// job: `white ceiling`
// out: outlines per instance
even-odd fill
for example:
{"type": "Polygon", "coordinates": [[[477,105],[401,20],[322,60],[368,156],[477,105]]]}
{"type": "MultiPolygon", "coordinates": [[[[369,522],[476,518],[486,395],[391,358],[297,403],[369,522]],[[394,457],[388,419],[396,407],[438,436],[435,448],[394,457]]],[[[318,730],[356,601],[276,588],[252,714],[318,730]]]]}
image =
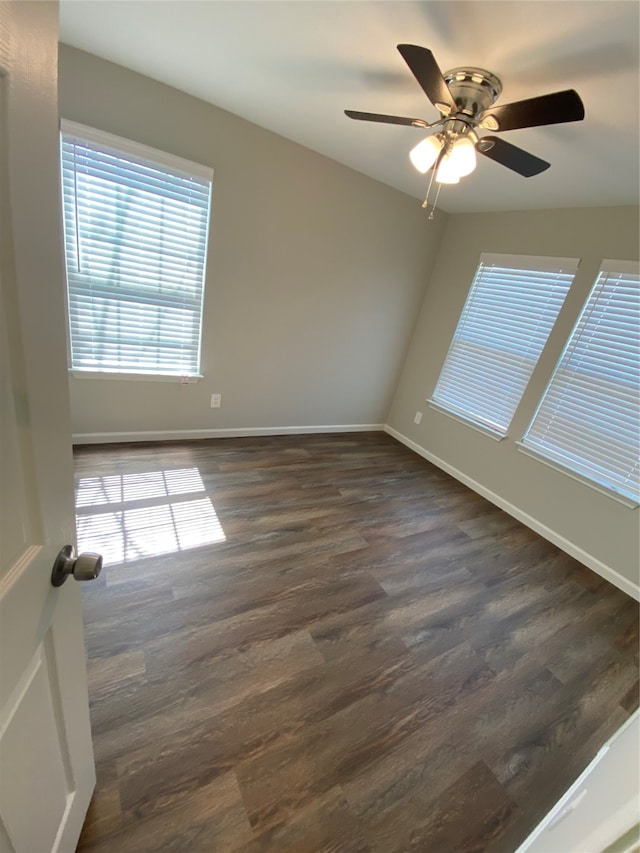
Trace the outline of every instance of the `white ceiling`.
{"type": "Polygon", "coordinates": [[[586,117],[583,122],[507,132],[504,139],[552,163],[550,170],[528,180],[481,156],[477,170],[456,186],[443,188],[438,206],[451,213],[639,203],[639,4],[633,0],[497,0],[433,0],[424,3],[395,0],[104,0],[61,0],[61,41],[90,52],[188,92],[422,200],[427,182],[409,163],[407,153],[426,133],[413,128],[352,121],[344,116],[344,108],[436,120],[438,116],[395,47],[402,42],[431,48],[442,70],[469,64],[487,69],[503,80],[500,104],[574,87],[585,103],[586,117]]]}

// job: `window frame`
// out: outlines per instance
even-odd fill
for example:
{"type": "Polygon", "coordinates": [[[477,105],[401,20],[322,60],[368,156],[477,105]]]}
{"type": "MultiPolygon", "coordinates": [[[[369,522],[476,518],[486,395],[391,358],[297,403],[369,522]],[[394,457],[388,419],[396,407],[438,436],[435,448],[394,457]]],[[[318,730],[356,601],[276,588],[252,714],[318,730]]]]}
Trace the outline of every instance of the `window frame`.
{"type": "Polygon", "coordinates": [[[65,267],[65,285],[67,305],[66,317],[68,366],[68,373],[75,378],[88,379],[131,380],[138,381],[194,383],[202,379],[202,337],[209,240],[210,236],[214,170],[210,167],[102,130],[65,119],[60,120],[60,134],[61,194],[63,229],[63,251],[65,267]],[[164,370],[141,370],[134,367],[95,369],[73,363],[71,322],[72,316],[70,288],[67,267],[67,226],[64,196],[63,167],[63,147],[65,139],[70,140],[76,139],[124,156],[123,160],[130,156],[134,163],[141,163],[162,170],[165,174],[181,177],[192,177],[208,184],[208,195],[205,220],[202,231],[202,262],[199,292],[199,314],[197,322],[197,333],[194,337],[195,345],[189,350],[195,357],[196,368],[185,372],[164,370]]]}

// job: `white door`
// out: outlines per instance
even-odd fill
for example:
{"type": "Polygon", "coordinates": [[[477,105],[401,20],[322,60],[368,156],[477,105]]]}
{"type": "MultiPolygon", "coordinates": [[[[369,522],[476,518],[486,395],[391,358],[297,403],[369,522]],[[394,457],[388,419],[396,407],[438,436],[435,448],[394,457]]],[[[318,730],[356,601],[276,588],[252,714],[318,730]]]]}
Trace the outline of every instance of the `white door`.
{"type": "Polygon", "coordinates": [[[57,86],[58,3],[0,0],[0,607],[0,850],[21,853],[74,851],[95,783],[89,717],[79,584],[72,578],[57,589],[50,584],[51,570],[60,547],[75,542],[70,417],[67,385],[61,219],[60,215],[57,86]]]}

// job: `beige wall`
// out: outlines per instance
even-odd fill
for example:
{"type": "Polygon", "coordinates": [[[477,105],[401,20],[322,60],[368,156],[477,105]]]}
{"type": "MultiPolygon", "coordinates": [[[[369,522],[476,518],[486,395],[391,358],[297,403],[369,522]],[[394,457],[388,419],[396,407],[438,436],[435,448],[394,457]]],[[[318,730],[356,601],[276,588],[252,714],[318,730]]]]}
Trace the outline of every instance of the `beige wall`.
{"type": "Polygon", "coordinates": [[[638,587],[639,513],[520,452],[513,441],[522,437],[603,258],[638,259],[638,208],[587,209],[458,215],[450,215],[387,422],[391,428],[503,505],[604,574],[611,570],[638,587]],[[508,437],[500,443],[465,425],[428,407],[425,401],[434,387],[482,251],[582,258],[581,264],[556,326],[516,414],[508,437]],[[424,413],[420,426],[412,423],[417,410],[424,413]]]}
{"type": "Polygon", "coordinates": [[[214,167],[215,172],[203,333],[203,380],[193,385],[145,381],[70,379],[74,434],[379,424],[384,422],[446,217],[429,224],[418,201],[200,100],[85,53],[60,46],[60,115],[214,167]],[[222,409],[213,411],[208,403],[212,392],[223,394],[222,409]]]}

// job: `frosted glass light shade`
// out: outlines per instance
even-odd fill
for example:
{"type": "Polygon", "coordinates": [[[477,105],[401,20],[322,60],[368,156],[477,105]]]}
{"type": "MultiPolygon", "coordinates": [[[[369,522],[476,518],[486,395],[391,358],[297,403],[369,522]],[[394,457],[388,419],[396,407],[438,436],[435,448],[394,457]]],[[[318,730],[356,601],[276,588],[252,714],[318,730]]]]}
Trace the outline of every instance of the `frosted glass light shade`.
{"type": "Polygon", "coordinates": [[[409,156],[411,161],[414,166],[420,173],[425,174],[435,162],[443,145],[443,140],[436,134],[426,138],[416,145],[410,152],[409,156]]]}
{"type": "Polygon", "coordinates": [[[459,183],[460,177],[454,161],[452,160],[450,152],[441,161],[435,176],[435,179],[438,183],[453,184],[459,183]]]}
{"type": "Polygon", "coordinates": [[[476,154],[474,145],[471,139],[467,137],[462,137],[455,142],[449,155],[453,167],[457,171],[458,177],[463,177],[471,173],[476,167],[476,154]]]}

